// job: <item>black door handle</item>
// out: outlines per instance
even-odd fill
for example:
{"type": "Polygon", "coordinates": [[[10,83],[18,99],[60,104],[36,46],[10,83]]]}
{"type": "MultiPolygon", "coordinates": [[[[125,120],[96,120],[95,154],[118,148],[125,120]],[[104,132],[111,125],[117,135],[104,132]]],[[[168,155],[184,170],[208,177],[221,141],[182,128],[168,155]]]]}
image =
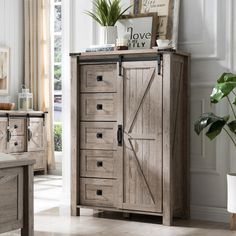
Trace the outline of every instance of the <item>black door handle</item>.
{"type": "Polygon", "coordinates": [[[118,146],[122,146],[123,134],[122,125],[118,125],[117,136],[117,138],[118,146]]]}

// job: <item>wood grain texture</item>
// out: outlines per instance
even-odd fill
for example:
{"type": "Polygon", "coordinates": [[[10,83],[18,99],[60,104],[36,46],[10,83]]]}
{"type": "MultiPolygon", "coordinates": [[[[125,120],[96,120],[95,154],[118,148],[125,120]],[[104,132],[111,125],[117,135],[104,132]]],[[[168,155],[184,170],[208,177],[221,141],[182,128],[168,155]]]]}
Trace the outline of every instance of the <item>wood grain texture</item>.
{"type": "Polygon", "coordinates": [[[34,236],[33,225],[33,165],[36,161],[25,158],[21,159],[7,154],[0,154],[0,200],[0,233],[2,233],[18,229],[21,229],[21,235],[26,236],[34,236]]]}
{"type": "Polygon", "coordinates": [[[84,121],[116,121],[117,117],[117,102],[116,93],[103,94],[95,93],[93,94],[82,94],[81,97],[81,120],[84,121]]]}
{"type": "Polygon", "coordinates": [[[0,152],[6,153],[7,151],[7,129],[8,123],[6,118],[0,118],[0,152]]]}
{"type": "Polygon", "coordinates": [[[82,177],[86,177],[107,178],[115,178],[117,175],[117,168],[116,161],[117,163],[116,151],[112,151],[94,150],[81,150],[80,153],[80,169],[81,167],[80,176],[82,177]]]}
{"type": "Polygon", "coordinates": [[[152,61],[148,62],[123,62],[124,74],[124,132],[125,139],[124,140],[124,195],[123,208],[125,209],[162,212],[162,153],[157,151],[162,149],[162,78],[157,75],[157,63],[152,61]]]}
{"type": "Polygon", "coordinates": [[[114,205],[115,193],[115,184],[114,180],[102,179],[82,178],[80,180],[81,187],[80,190],[80,201],[82,205],[88,205],[93,206],[91,205],[98,206],[104,206],[111,207],[114,205]]]}
{"type": "Polygon", "coordinates": [[[79,160],[78,162],[79,154],[79,147],[80,149],[79,140],[80,131],[79,122],[79,118],[80,120],[79,113],[80,105],[79,101],[79,96],[78,92],[80,91],[79,83],[78,82],[79,76],[79,72],[77,62],[77,57],[72,57],[71,60],[71,115],[71,214],[72,216],[76,216],[80,215],[80,210],[76,207],[79,203],[79,186],[80,188],[79,181],[79,160]]]}
{"type": "Polygon", "coordinates": [[[88,53],[80,55],[80,59],[91,59],[95,61],[87,63],[79,61],[78,67],[75,54],[72,58],[72,73],[74,78],[72,95],[73,101],[73,114],[72,121],[74,125],[72,133],[73,144],[72,149],[72,163],[74,170],[72,174],[72,207],[76,213],[79,208],[84,206],[96,209],[108,209],[115,211],[140,213],[163,216],[163,224],[172,225],[174,216],[189,217],[189,128],[188,79],[189,73],[188,64],[189,56],[184,53],[162,53],[163,58],[158,69],[158,60],[153,60],[153,55],[158,53],[152,50],[139,50],[130,52],[88,53]],[[108,60],[115,59],[118,54],[130,60],[118,62],[115,68],[114,64],[102,64],[105,62],[95,60],[100,58],[108,60]],[[107,73],[112,76],[107,84],[111,83],[105,92],[104,84],[99,88],[98,83],[108,78],[107,73]],[[107,114],[100,109],[96,109],[99,104],[107,108],[107,114]],[[139,56],[145,57],[145,61],[134,61],[139,56]],[[85,81],[89,74],[90,78],[90,88],[85,81]],[[119,146],[118,138],[122,134],[122,139],[119,146]],[[103,74],[95,72],[100,70],[104,69],[103,74]],[[84,68],[82,73],[77,68],[84,68]],[[117,133],[119,125],[121,133],[117,133]]]}
{"type": "Polygon", "coordinates": [[[85,65],[81,66],[80,72],[81,78],[81,92],[116,92],[116,64],[109,64],[105,65],[85,65]]]}

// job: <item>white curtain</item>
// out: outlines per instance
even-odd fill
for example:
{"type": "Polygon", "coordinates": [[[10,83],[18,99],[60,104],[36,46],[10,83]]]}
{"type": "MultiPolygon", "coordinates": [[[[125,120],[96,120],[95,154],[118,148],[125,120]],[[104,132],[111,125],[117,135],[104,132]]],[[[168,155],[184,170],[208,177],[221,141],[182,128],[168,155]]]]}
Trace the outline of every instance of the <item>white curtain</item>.
{"type": "Polygon", "coordinates": [[[39,110],[43,111],[48,112],[46,122],[47,144],[47,160],[48,168],[52,170],[55,166],[54,149],[53,122],[53,107],[52,84],[51,61],[50,32],[50,0],[24,0],[24,18],[25,46],[25,73],[24,82],[26,86],[30,89],[34,96],[34,110],[39,110]]]}

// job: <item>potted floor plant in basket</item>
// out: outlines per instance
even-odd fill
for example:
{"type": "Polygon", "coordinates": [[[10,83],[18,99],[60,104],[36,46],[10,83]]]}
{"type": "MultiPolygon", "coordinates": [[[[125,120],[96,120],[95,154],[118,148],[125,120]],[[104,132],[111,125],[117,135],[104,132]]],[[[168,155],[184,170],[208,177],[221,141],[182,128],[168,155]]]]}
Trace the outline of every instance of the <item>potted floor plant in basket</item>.
{"type": "MultiPolygon", "coordinates": [[[[210,97],[210,101],[215,104],[219,103],[222,99],[226,99],[228,101],[230,108],[232,112],[232,115],[227,115],[222,117],[218,116],[213,113],[205,113],[200,116],[195,122],[194,127],[195,132],[199,135],[203,130],[207,128],[206,136],[211,140],[215,139],[221,132],[225,132],[227,134],[236,148],[236,108],[235,110],[236,102],[236,92],[234,91],[236,87],[236,74],[228,73],[223,73],[219,79],[218,79],[210,97]],[[234,97],[234,99],[231,98],[234,97]]],[[[227,210],[232,214],[231,229],[233,226],[233,222],[236,217],[236,173],[228,173],[227,176],[227,210]]]]}
{"type": "Polygon", "coordinates": [[[86,11],[85,13],[94,19],[101,27],[101,32],[102,44],[115,44],[117,37],[117,28],[115,25],[116,23],[119,19],[131,6],[128,7],[123,10],[122,11],[121,0],[94,0],[93,3],[93,10],[91,11],[86,11]]]}

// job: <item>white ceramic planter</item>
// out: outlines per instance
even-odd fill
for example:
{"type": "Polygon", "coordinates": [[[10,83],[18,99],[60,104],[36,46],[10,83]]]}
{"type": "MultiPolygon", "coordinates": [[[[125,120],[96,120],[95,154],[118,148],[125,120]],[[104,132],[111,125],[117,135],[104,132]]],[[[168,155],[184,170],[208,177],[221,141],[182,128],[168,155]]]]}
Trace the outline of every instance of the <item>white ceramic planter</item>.
{"type": "Polygon", "coordinates": [[[103,26],[105,27],[101,27],[101,38],[100,42],[102,45],[109,44],[115,44],[116,42],[116,40],[118,36],[117,27],[115,26],[103,26]]]}
{"type": "Polygon", "coordinates": [[[232,213],[236,213],[236,173],[230,173],[228,174],[227,175],[227,208],[228,212],[232,213]]]}

